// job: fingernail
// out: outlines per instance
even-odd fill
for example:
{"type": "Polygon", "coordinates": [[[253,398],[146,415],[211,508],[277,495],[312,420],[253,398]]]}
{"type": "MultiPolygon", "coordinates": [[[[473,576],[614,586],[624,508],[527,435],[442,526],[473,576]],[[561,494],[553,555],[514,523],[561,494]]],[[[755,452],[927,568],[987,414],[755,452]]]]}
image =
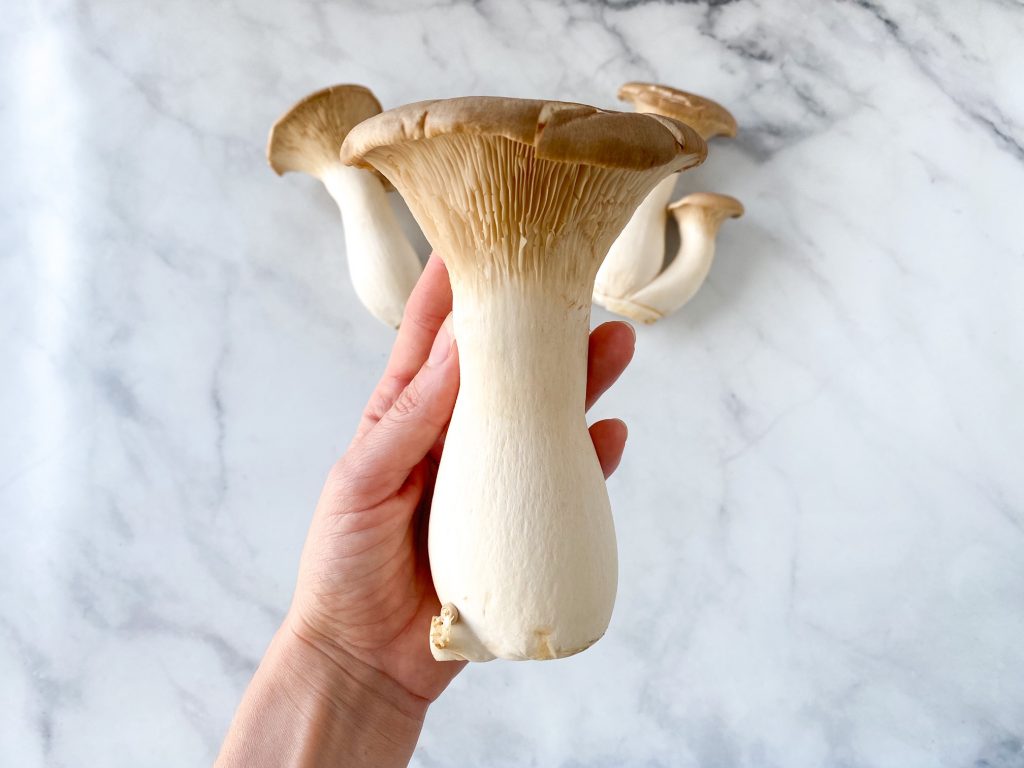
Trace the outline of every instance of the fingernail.
{"type": "Polygon", "coordinates": [[[450,312],[439,329],[432,346],[427,363],[430,366],[436,366],[442,363],[450,356],[454,343],[454,334],[452,330],[452,315],[450,312]]]}

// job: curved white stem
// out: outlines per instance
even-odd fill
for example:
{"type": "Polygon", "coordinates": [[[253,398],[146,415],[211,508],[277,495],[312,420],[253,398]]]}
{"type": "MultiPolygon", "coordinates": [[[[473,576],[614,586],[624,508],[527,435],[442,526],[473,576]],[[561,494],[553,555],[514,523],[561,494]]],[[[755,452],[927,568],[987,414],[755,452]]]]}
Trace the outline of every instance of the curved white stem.
{"type": "Polygon", "coordinates": [[[623,300],[613,310],[644,323],[652,323],[682,307],[694,296],[703,284],[710,271],[715,253],[715,240],[722,218],[696,206],[686,206],[676,211],[680,237],[680,245],[676,257],[663,272],[647,285],[623,300]]]}
{"type": "Polygon", "coordinates": [[[356,294],[372,315],[392,327],[397,327],[401,321],[406,302],[422,270],[421,262],[405,236],[387,200],[387,195],[380,180],[368,171],[343,165],[339,162],[322,173],[321,180],[338,205],[343,220],[345,244],[350,275],[356,294]]]}
{"type": "Polygon", "coordinates": [[[605,483],[584,416],[590,302],[584,295],[571,302],[557,288],[516,276],[480,287],[462,282],[453,271],[454,326],[460,357],[460,389],[435,484],[428,539],[431,570],[437,593],[446,610],[436,619],[430,647],[437,660],[555,659],[584,650],[603,635],[611,616],[617,584],[616,538],[605,483]]]}
{"type": "Polygon", "coordinates": [[[593,298],[596,303],[613,311],[615,300],[624,298],[648,284],[662,269],[665,254],[664,233],[667,214],[666,209],[679,175],[675,172],[659,182],[638,208],[609,250],[597,274],[593,298]]]}

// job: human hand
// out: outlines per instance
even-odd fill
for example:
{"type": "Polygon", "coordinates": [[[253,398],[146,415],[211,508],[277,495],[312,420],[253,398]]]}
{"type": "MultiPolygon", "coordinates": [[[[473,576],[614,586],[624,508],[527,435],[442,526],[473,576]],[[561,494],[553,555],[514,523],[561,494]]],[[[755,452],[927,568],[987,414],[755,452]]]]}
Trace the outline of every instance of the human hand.
{"type": "MultiPolygon", "coordinates": [[[[403,321],[384,374],[368,403],[352,443],[330,472],[315,513],[302,557],[298,585],[286,625],[298,637],[341,665],[360,664],[386,676],[401,690],[425,704],[435,699],[466,663],[434,661],[427,640],[431,617],[439,613],[440,605],[431,580],[425,541],[434,478],[459,386],[458,352],[450,331],[451,291],[446,269],[439,258],[432,256],[407,304],[403,321]]],[[[588,408],[615,382],[633,356],[635,337],[632,327],[622,322],[607,322],[593,331],[589,341],[587,403],[588,408]]],[[[613,419],[596,422],[589,430],[606,478],[615,470],[621,458],[627,434],[624,422],[613,419]]]]}

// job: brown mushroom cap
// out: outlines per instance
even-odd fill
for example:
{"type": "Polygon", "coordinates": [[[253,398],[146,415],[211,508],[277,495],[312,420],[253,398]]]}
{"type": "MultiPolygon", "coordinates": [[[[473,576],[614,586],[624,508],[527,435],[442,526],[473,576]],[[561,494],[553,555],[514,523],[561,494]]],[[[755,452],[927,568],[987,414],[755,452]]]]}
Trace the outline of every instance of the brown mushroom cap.
{"type": "Polygon", "coordinates": [[[720,136],[735,137],[737,130],[737,122],[730,112],[718,103],[704,97],[663,85],[637,82],[630,82],[620,87],[618,94],[620,100],[632,103],[638,112],[663,115],[682,122],[692,127],[705,139],[720,136]]]}
{"type": "Polygon", "coordinates": [[[644,116],[636,114],[603,111],[583,104],[495,97],[464,97],[455,99],[419,102],[388,111],[368,120],[352,131],[342,147],[341,158],[344,163],[369,167],[366,156],[377,148],[453,134],[501,137],[534,147],[535,158],[552,161],[641,171],[672,164],[679,170],[699,164],[706,156],[706,144],[696,131],[685,125],[656,115],[644,116]]]}
{"type": "Polygon", "coordinates": [[[549,288],[557,286],[581,306],[588,305],[595,273],[607,250],[638,205],[662,177],[700,163],[706,155],[706,144],[695,130],[663,116],[608,112],[580,104],[485,97],[473,97],[414,103],[377,115],[354,127],[340,150],[343,163],[379,169],[399,190],[432,246],[443,255],[455,283],[465,276],[521,275],[549,288]]]}
{"type": "Polygon", "coordinates": [[[319,177],[323,169],[339,162],[338,153],[343,142],[353,127],[370,117],[382,112],[380,103],[369,89],[359,85],[335,85],[310,94],[295,105],[272,126],[268,140],[267,157],[271,168],[279,175],[293,170],[319,177]]]}
{"type": "Polygon", "coordinates": [[[721,220],[728,218],[739,218],[745,211],[744,207],[740,201],[733,197],[715,193],[701,192],[691,194],[684,197],[668,206],[668,210],[677,217],[683,210],[697,208],[702,210],[706,215],[721,220]]]}

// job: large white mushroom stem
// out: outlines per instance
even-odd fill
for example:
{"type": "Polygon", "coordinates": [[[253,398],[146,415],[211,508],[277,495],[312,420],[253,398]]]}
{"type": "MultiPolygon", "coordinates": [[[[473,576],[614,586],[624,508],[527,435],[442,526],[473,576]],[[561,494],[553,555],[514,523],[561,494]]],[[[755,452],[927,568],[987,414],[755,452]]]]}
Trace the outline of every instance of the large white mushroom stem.
{"type": "Polygon", "coordinates": [[[644,287],[624,298],[613,300],[608,308],[617,313],[645,323],[652,323],[678,310],[694,296],[705,281],[713,263],[717,233],[724,219],[740,217],[744,211],[742,204],[733,197],[711,193],[694,193],[683,198],[669,207],[678,225],[680,244],[675,258],[661,274],[644,287]]]}
{"type": "Polygon", "coordinates": [[[412,104],[374,117],[353,130],[341,151],[347,162],[376,166],[399,188],[435,250],[443,256],[452,282],[454,330],[460,355],[460,387],[435,484],[427,538],[431,573],[441,605],[429,631],[430,649],[437,660],[552,659],[583,651],[602,636],[610,619],[617,583],[616,542],[604,478],[585,424],[585,398],[590,299],[599,261],[636,206],[663,176],[702,161],[706,148],[700,137],[688,127],[663,118],[604,112],[576,104],[493,98],[467,98],[412,104]]]}
{"type": "Polygon", "coordinates": [[[337,204],[343,221],[345,246],[350,276],[356,295],[373,316],[392,327],[399,326],[406,302],[422,270],[422,265],[390,207],[382,177],[370,171],[348,167],[340,161],[339,150],[350,129],[363,120],[381,112],[380,104],[368,89],[357,85],[337,85],[311,94],[297,104],[272,126],[267,149],[269,164],[279,175],[289,171],[301,171],[319,179],[337,204]]]}
{"type": "MultiPolygon", "coordinates": [[[[593,299],[597,303],[612,311],[618,302],[646,285],[661,271],[665,258],[664,234],[667,217],[666,209],[678,178],[678,172],[661,181],[641,204],[610,249],[598,272],[593,299]]],[[[734,137],[738,128],[735,118],[721,105],[705,97],[657,84],[632,82],[621,86],[618,95],[620,100],[631,102],[637,112],[662,115],[687,124],[706,140],[719,136],[734,137]]]]}

